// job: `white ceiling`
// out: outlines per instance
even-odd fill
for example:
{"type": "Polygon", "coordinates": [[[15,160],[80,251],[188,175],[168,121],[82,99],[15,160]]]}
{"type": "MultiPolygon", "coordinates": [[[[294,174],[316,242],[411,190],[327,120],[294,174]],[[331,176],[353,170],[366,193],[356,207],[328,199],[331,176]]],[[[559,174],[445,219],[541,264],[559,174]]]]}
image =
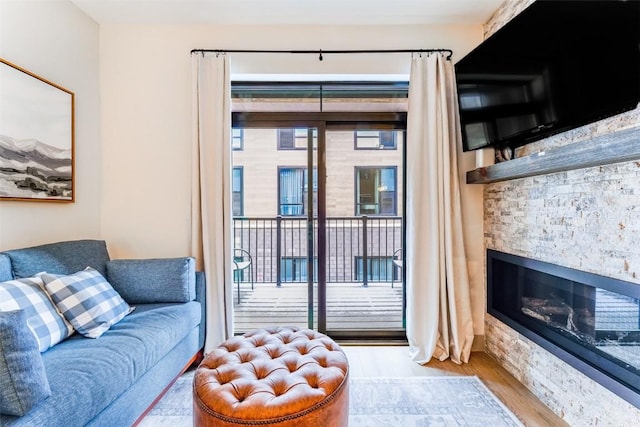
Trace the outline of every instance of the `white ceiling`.
{"type": "Polygon", "coordinates": [[[285,24],[372,25],[423,24],[484,24],[504,0],[72,0],[78,7],[100,24],[285,24]]]}

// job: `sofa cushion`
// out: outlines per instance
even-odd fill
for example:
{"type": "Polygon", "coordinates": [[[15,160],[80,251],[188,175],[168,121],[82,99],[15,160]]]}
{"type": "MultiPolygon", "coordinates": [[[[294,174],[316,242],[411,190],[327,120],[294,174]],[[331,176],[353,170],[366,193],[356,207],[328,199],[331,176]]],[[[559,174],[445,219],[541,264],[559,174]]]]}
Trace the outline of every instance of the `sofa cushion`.
{"type": "Polygon", "coordinates": [[[90,266],[99,271],[102,275],[106,274],[105,265],[109,258],[105,241],[99,240],[76,240],[47,244],[33,247],[11,250],[2,252],[11,259],[14,277],[17,278],[30,277],[44,271],[57,274],[70,274],[90,266]]]}
{"type": "Polygon", "coordinates": [[[0,282],[11,280],[14,278],[12,270],[11,261],[7,255],[0,253],[0,282]]]}
{"type": "Polygon", "coordinates": [[[50,396],[51,392],[45,369],[36,338],[30,331],[27,322],[27,316],[23,310],[0,312],[0,413],[9,415],[22,416],[30,410],[37,403],[50,396]]]}
{"type": "Polygon", "coordinates": [[[113,260],[106,263],[107,279],[126,301],[133,304],[144,303],[168,303],[187,302],[195,299],[195,259],[190,257],[182,258],[149,259],[139,260],[113,260]]]}
{"type": "Polygon", "coordinates": [[[24,310],[28,325],[37,341],[40,353],[44,351],[68,337],[73,333],[73,328],[56,308],[43,288],[43,279],[38,277],[11,280],[0,283],[0,311],[24,310]]]}
{"type": "Polygon", "coordinates": [[[100,273],[88,266],[85,270],[69,275],[63,276],[44,273],[41,276],[44,281],[44,286],[54,302],[63,315],[79,333],[90,338],[98,338],[113,325],[130,313],[131,308],[112,287],[100,273]]]}

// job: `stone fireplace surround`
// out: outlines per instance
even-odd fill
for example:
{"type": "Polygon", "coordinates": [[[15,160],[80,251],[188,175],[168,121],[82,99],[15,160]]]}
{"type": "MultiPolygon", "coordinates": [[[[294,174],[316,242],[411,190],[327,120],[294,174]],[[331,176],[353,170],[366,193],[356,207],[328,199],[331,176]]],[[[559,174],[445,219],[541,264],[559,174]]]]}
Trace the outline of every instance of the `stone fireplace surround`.
{"type": "MultiPolygon", "coordinates": [[[[640,285],[640,160],[619,163],[488,184],[484,188],[484,231],[486,248],[609,277],[640,285]]],[[[571,425],[623,426],[636,424],[640,417],[640,410],[488,313],[485,319],[485,350],[498,361],[556,413],[571,425]]],[[[618,116],[522,147],[531,152],[579,142],[604,134],[615,135],[615,130],[637,128],[640,139],[640,108],[618,116]]]]}
{"type": "MultiPolygon", "coordinates": [[[[486,248],[626,281],[640,285],[640,161],[626,162],[499,182],[484,185],[484,231],[486,248]]],[[[571,425],[625,426],[636,425],[640,415],[640,410],[491,315],[487,314],[485,321],[485,350],[497,360],[556,413],[571,425]]],[[[583,141],[606,134],[614,137],[616,130],[637,128],[640,139],[640,108],[524,147],[529,153],[583,141]]]]}
{"type": "MultiPolygon", "coordinates": [[[[488,184],[484,186],[484,231],[486,248],[557,264],[563,266],[640,284],[640,160],[488,184]]],[[[640,418],[640,410],[488,313],[485,317],[485,350],[565,421],[574,426],[635,426],[640,418]]],[[[524,146],[515,155],[522,156],[591,139],[597,136],[611,134],[620,130],[637,128],[640,137],[640,108],[524,146]]],[[[506,0],[485,25],[485,38],[489,36],[530,4],[534,0],[506,0]]]]}

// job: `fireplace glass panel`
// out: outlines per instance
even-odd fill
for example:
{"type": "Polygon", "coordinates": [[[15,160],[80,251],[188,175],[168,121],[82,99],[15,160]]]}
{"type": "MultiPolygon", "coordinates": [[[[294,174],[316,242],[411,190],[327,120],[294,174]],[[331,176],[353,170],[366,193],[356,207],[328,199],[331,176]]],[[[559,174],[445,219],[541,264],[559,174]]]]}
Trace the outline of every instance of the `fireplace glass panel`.
{"type": "Polygon", "coordinates": [[[490,251],[488,262],[489,283],[488,290],[488,305],[490,313],[531,338],[532,333],[552,345],[554,349],[559,348],[630,389],[636,394],[640,392],[640,285],[621,281],[498,252],[490,251]]]}

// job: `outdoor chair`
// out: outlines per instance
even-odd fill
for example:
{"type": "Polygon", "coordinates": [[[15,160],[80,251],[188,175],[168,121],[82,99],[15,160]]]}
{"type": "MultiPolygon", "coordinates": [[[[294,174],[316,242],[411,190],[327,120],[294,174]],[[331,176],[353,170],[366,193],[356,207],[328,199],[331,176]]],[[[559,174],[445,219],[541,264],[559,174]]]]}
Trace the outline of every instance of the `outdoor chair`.
{"type": "Polygon", "coordinates": [[[243,278],[244,270],[248,270],[252,290],[254,289],[252,256],[249,252],[243,249],[239,248],[233,248],[233,273],[235,281],[237,285],[238,303],[239,305],[240,301],[240,283],[243,278]]]}
{"type": "MultiPolygon", "coordinates": [[[[395,250],[392,257],[392,260],[394,267],[398,267],[400,270],[400,274],[402,275],[401,269],[402,271],[403,267],[403,257],[402,248],[398,248],[400,249],[395,250]]],[[[391,275],[391,287],[393,288],[394,284],[395,270],[395,268],[394,268],[391,275]]]]}

